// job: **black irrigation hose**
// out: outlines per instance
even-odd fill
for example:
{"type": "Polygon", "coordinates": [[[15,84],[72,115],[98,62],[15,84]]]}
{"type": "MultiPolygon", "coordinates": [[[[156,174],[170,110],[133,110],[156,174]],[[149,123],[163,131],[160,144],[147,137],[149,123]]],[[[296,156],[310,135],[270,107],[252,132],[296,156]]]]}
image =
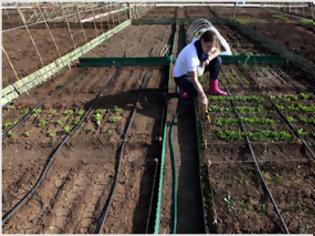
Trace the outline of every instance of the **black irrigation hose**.
{"type": "Polygon", "coordinates": [[[230,99],[230,102],[234,111],[234,112],[237,116],[239,120],[240,125],[244,134],[244,137],[250,150],[252,158],[253,158],[256,169],[259,175],[261,181],[265,190],[266,190],[271,201],[277,214],[281,221],[282,225],[284,229],[287,234],[290,234],[289,230],[284,220],[273,196],[271,192],[266,183],[260,168],[254,151],[252,147],[245,128],[241,118],[231,97],[232,97],[230,92],[226,86],[224,85],[223,85],[227,92],[230,99]]]}
{"type": "Polygon", "coordinates": [[[130,127],[133,122],[136,112],[137,106],[141,99],[143,94],[142,90],[148,80],[149,76],[147,76],[148,74],[146,73],[142,82],[142,84],[140,88],[139,89],[139,95],[137,100],[134,105],[134,107],[127,126],[124,131],[123,138],[119,151],[118,161],[115,169],[116,169],[112,186],[111,187],[109,195],[102,210],[101,215],[97,223],[95,231],[95,234],[98,234],[102,232],[104,224],[108,215],[112,200],[115,193],[117,182],[120,170],[121,164],[121,160],[123,159],[124,153],[125,148],[128,135],[127,136],[130,127]]]}
{"type": "Polygon", "coordinates": [[[276,105],[268,95],[267,96],[267,97],[269,101],[272,105],[277,111],[280,115],[285,121],[294,133],[298,139],[300,139],[302,143],[309,152],[311,155],[313,160],[315,160],[315,155],[311,148],[302,136],[298,134],[298,132],[294,126],[292,124],[286,117],[283,113],[276,105]]]}
{"type": "Polygon", "coordinates": [[[30,117],[33,111],[34,110],[40,107],[48,100],[53,97],[57,95],[64,90],[66,86],[76,79],[78,79],[75,77],[69,80],[68,80],[57,89],[50,95],[46,97],[42,100],[34,107],[27,113],[24,115],[22,117],[19,121],[8,129],[4,131],[4,132],[2,135],[3,138],[7,136],[9,131],[10,131],[18,127],[26,121],[26,119],[30,117]]]}
{"type": "MultiPolygon", "coordinates": [[[[81,127],[82,123],[86,120],[87,116],[91,113],[96,104],[98,103],[100,98],[103,91],[106,87],[106,85],[105,85],[99,94],[95,97],[90,106],[85,112],[84,114],[81,118],[79,123],[74,126],[73,127],[70,133],[63,138],[50,154],[42,171],[39,178],[36,182],[36,183],[26,195],[10,210],[3,216],[2,220],[2,224],[5,224],[17,211],[20,208],[33,196],[36,191],[41,185],[42,183],[45,179],[49,170],[53,163],[57,155],[63,146],[77,130],[81,127]]],[[[114,78],[114,77],[118,77],[116,72],[113,76],[106,84],[114,78]]]]}

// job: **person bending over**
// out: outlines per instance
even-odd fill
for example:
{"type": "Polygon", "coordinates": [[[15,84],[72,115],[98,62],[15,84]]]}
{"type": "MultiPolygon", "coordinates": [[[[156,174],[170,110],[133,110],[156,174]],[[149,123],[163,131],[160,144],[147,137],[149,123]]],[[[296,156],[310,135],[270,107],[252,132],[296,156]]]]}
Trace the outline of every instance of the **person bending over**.
{"type": "Polygon", "coordinates": [[[221,58],[219,57],[220,51],[220,47],[215,32],[209,30],[204,32],[198,40],[194,39],[191,43],[184,47],[177,57],[173,72],[174,78],[179,90],[180,97],[186,99],[197,96],[201,99],[202,104],[206,109],[208,106],[208,100],[206,94],[198,80],[198,75],[202,75],[203,73],[208,71],[210,72],[208,93],[212,95],[218,95],[225,96],[228,94],[219,88],[219,75],[222,62],[221,58]]]}

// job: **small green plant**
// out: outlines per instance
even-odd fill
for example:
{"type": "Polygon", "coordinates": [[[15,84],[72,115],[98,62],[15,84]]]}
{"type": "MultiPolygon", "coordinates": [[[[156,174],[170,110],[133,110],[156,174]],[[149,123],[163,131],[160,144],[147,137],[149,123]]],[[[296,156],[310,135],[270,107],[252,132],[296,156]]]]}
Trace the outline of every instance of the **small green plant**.
{"type": "MultiPolygon", "coordinates": [[[[275,125],[276,123],[277,122],[273,119],[269,118],[264,118],[248,117],[245,117],[241,118],[242,122],[248,124],[265,125],[275,125]]],[[[235,118],[217,118],[214,123],[218,126],[229,125],[234,125],[239,123],[239,120],[235,118]]]]}
{"type": "Polygon", "coordinates": [[[15,136],[15,135],[14,131],[10,130],[9,132],[8,130],[7,136],[10,138],[14,138],[15,136]]]}
{"type": "Polygon", "coordinates": [[[49,137],[53,137],[52,138],[56,136],[56,131],[53,129],[49,129],[47,133],[48,138],[49,137]]]}
{"type": "Polygon", "coordinates": [[[294,117],[292,116],[286,116],[287,120],[290,122],[295,122],[296,121],[294,117]]]}
{"type": "Polygon", "coordinates": [[[252,124],[265,125],[275,125],[276,123],[277,122],[273,119],[269,118],[264,118],[248,117],[243,117],[245,118],[241,118],[244,123],[252,124]]]}
{"type": "Polygon", "coordinates": [[[35,108],[37,109],[33,109],[31,113],[33,117],[37,117],[38,115],[42,113],[42,109],[40,108],[35,108]]]}
{"type": "Polygon", "coordinates": [[[40,119],[38,122],[38,127],[42,128],[47,127],[45,126],[49,123],[44,119],[40,119]]]}
{"type": "Polygon", "coordinates": [[[123,118],[119,115],[113,115],[109,117],[109,122],[112,123],[117,123],[123,118]]]}
{"type": "Polygon", "coordinates": [[[113,112],[117,114],[118,113],[124,112],[123,111],[123,109],[118,107],[115,105],[113,108],[113,112]]]}
{"type": "Polygon", "coordinates": [[[287,141],[292,140],[293,137],[289,132],[285,131],[272,131],[274,132],[270,132],[270,136],[273,140],[278,141],[287,141]]]}
{"type": "Polygon", "coordinates": [[[299,118],[299,120],[307,124],[310,124],[315,125],[315,117],[306,117],[303,115],[301,115],[297,118],[299,118]]]}
{"type": "Polygon", "coordinates": [[[239,84],[239,81],[236,76],[230,76],[229,80],[230,78],[230,82],[231,80],[233,84],[239,84]]]}
{"type": "Polygon", "coordinates": [[[264,213],[262,214],[267,214],[267,207],[265,203],[261,203],[259,204],[258,205],[258,210],[257,208],[258,212],[264,213]]]}
{"type": "Polygon", "coordinates": [[[287,102],[296,101],[300,98],[299,97],[298,95],[280,95],[278,96],[270,96],[271,99],[275,101],[279,100],[280,101],[287,102]]]}
{"type": "Polygon", "coordinates": [[[303,137],[303,136],[307,135],[307,132],[303,130],[305,129],[301,128],[297,130],[298,135],[303,137]]]}
{"type": "Polygon", "coordinates": [[[107,132],[105,133],[112,134],[113,130],[114,129],[109,128],[105,131],[107,132]]]}
{"type": "Polygon", "coordinates": [[[284,110],[285,109],[284,106],[285,105],[277,104],[276,103],[276,107],[280,110],[284,110]]]}
{"type": "Polygon", "coordinates": [[[87,131],[93,133],[97,132],[96,131],[96,130],[93,124],[91,123],[90,122],[87,126],[87,131]]]}
{"type": "Polygon", "coordinates": [[[96,123],[99,127],[100,126],[103,119],[103,115],[100,113],[96,113],[93,117],[93,119],[96,123]]]}
{"type": "Polygon", "coordinates": [[[250,201],[247,199],[243,201],[240,205],[240,206],[243,211],[247,211],[250,210],[250,201]]]}
{"type": "Polygon", "coordinates": [[[224,140],[231,141],[240,140],[241,136],[242,136],[242,132],[240,130],[236,131],[232,130],[219,130],[221,131],[217,131],[217,136],[222,139],[224,140]]]}
{"type": "Polygon", "coordinates": [[[301,110],[302,112],[315,113],[315,105],[306,105],[298,104],[297,108],[301,110]]]}
{"type": "Polygon", "coordinates": [[[31,132],[30,131],[26,131],[22,133],[22,137],[23,136],[27,138],[31,136],[31,132]]]}
{"type": "Polygon", "coordinates": [[[313,96],[311,94],[307,93],[300,93],[300,96],[305,100],[307,100],[311,98],[313,96]]]}
{"type": "Polygon", "coordinates": [[[78,110],[75,114],[79,116],[80,116],[84,115],[85,111],[84,109],[79,109],[81,110],[78,110]]]}
{"type": "Polygon", "coordinates": [[[18,122],[17,120],[12,121],[10,120],[8,121],[6,121],[3,125],[3,126],[5,129],[10,128],[18,122]]]}
{"type": "Polygon", "coordinates": [[[68,125],[67,125],[63,127],[63,132],[66,134],[70,134],[71,130],[71,127],[68,125]]]}
{"type": "Polygon", "coordinates": [[[57,110],[55,109],[50,109],[48,112],[49,115],[56,115],[57,114],[57,110]]]}
{"type": "Polygon", "coordinates": [[[265,111],[264,107],[263,106],[259,104],[258,106],[252,107],[244,106],[240,106],[236,107],[239,112],[239,113],[243,114],[252,113],[261,113],[265,111]]]}
{"type": "Polygon", "coordinates": [[[63,112],[64,116],[68,117],[74,114],[74,111],[72,109],[68,109],[63,112]]]}
{"type": "Polygon", "coordinates": [[[217,118],[214,122],[215,125],[220,126],[229,125],[238,124],[238,119],[232,118],[217,118]]]}
{"type": "Polygon", "coordinates": [[[234,208],[236,204],[235,205],[235,201],[229,194],[223,198],[224,201],[227,205],[229,212],[231,212],[233,208],[234,208]]]}
{"type": "Polygon", "coordinates": [[[74,121],[73,122],[74,125],[78,125],[80,123],[81,119],[80,117],[76,117],[74,121]]]}
{"type": "Polygon", "coordinates": [[[7,109],[8,111],[12,111],[16,109],[17,108],[13,105],[15,104],[9,104],[8,106],[7,104],[7,109]]]}
{"type": "Polygon", "coordinates": [[[106,112],[108,110],[104,109],[96,109],[96,111],[94,112],[98,113],[102,113],[102,114],[106,112]]]}
{"type": "Polygon", "coordinates": [[[30,110],[31,109],[27,107],[22,109],[21,110],[21,114],[23,115],[27,114],[30,110]]]}
{"type": "Polygon", "coordinates": [[[103,120],[103,115],[106,111],[106,109],[98,109],[94,112],[96,113],[93,115],[93,121],[95,121],[98,126],[100,126],[103,120]]]}
{"type": "Polygon", "coordinates": [[[211,105],[210,107],[209,105],[208,111],[211,112],[222,112],[226,113],[228,112],[232,112],[232,108],[219,106],[217,105],[211,105]]]}
{"type": "MultiPolygon", "coordinates": [[[[292,140],[293,136],[287,131],[277,131],[265,130],[262,130],[258,131],[251,131],[246,133],[251,141],[264,141],[268,140],[281,141],[288,141],[292,140]]],[[[240,140],[243,134],[240,130],[236,131],[237,130],[219,130],[221,131],[217,131],[217,136],[221,139],[222,139],[226,141],[233,141],[240,140]]]]}
{"type": "Polygon", "coordinates": [[[247,85],[251,84],[250,83],[246,77],[242,75],[239,77],[242,82],[247,85]]]}
{"type": "Polygon", "coordinates": [[[66,127],[65,126],[65,121],[60,119],[56,121],[56,125],[60,126],[62,128],[66,127]]]}
{"type": "Polygon", "coordinates": [[[233,96],[232,99],[236,101],[245,102],[251,102],[262,103],[266,100],[265,99],[263,96],[255,95],[250,95],[248,96],[233,96]]]}
{"type": "Polygon", "coordinates": [[[5,129],[10,127],[12,125],[11,121],[6,121],[3,125],[3,126],[5,129]]]}

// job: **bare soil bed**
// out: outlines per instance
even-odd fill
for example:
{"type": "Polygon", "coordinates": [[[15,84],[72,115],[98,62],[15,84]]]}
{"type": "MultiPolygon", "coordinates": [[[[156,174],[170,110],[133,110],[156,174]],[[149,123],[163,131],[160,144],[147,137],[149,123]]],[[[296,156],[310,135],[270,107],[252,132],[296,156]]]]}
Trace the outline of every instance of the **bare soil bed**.
{"type": "MultiPolygon", "coordinates": [[[[247,8],[238,8],[236,11],[236,20],[251,27],[259,32],[264,35],[272,39],[291,50],[311,61],[314,63],[314,45],[313,43],[315,35],[315,29],[313,25],[308,21],[301,19],[294,18],[283,14],[269,9],[247,8]],[[269,30],[272,28],[274,30],[269,30]]],[[[218,17],[231,18],[233,9],[231,8],[215,8],[211,11],[218,17]]]]}
{"type": "Polygon", "coordinates": [[[313,42],[315,38],[315,27],[313,31],[312,31],[300,25],[286,24],[281,23],[279,24],[270,23],[268,24],[251,24],[250,26],[254,29],[266,36],[274,40],[282,45],[286,47],[290,50],[302,56],[311,61],[315,64],[314,54],[315,52],[315,46],[313,42]],[[268,29],[272,28],[272,31],[268,30],[268,29]]]}
{"type": "Polygon", "coordinates": [[[160,53],[164,50],[162,49],[168,45],[170,36],[173,28],[169,25],[153,25],[135,26],[131,25],[126,29],[118,33],[116,36],[111,38],[99,46],[95,49],[86,54],[87,57],[99,57],[101,56],[106,57],[110,56],[117,57],[122,57],[124,56],[129,57],[160,56],[160,53]],[[134,40],[130,40],[131,37],[134,40]]]}
{"type": "MultiPolygon", "coordinates": [[[[39,108],[33,111],[30,117],[20,126],[3,138],[3,201],[3,214],[7,212],[27,193],[37,180],[47,158],[52,151],[79,121],[97,95],[101,95],[95,108],[62,149],[44,181],[35,194],[3,227],[4,232],[13,233],[93,233],[109,193],[113,180],[118,154],[117,150],[139,95],[139,89],[143,80],[147,77],[144,94],[138,104],[134,119],[127,137],[128,143],[122,160],[116,190],[104,228],[104,232],[117,233],[145,232],[148,219],[154,172],[157,164],[155,160],[160,156],[160,143],[159,139],[163,102],[162,89],[165,84],[162,80],[162,68],[143,68],[127,67],[122,69],[108,68],[74,68],[59,75],[46,84],[42,85],[8,105],[4,111],[4,129],[7,129],[48,95],[67,83],[58,95],[49,99],[39,108]],[[125,209],[122,217],[117,222],[117,216],[121,216],[121,209],[125,209]],[[130,204],[125,207],[126,198],[130,204]]],[[[141,54],[145,55],[155,47],[152,43],[143,49],[139,43],[134,48],[141,54]]],[[[120,55],[119,48],[114,46],[110,56],[120,55]]],[[[162,39],[167,43],[171,33],[169,29],[162,39]]],[[[135,42],[142,38],[143,29],[138,36],[133,38],[135,42]]]]}
{"type": "MultiPolygon", "coordinates": [[[[262,189],[256,172],[252,164],[228,163],[215,164],[209,163],[207,168],[211,191],[212,202],[208,214],[212,215],[214,221],[213,228],[219,233],[280,233],[279,220],[267,195],[262,189]]],[[[297,233],[314,233],[314,222],[313,218],[314,212],[313,206],[314,202],[314,192],[312,186],[314,183],[314,167],[313,163],[280,163],[267,163],[261,165],[264,176],[282,212],[290,231],[297,233]]]]}
{"type": "Polygon", "coordinates": [[[176,8],[174,7],[158,7],[150,10],[148,14],[145,16],[143,17],[146,18],[150,19],[153,18],[172,18],[176,16],[176,8]]]}

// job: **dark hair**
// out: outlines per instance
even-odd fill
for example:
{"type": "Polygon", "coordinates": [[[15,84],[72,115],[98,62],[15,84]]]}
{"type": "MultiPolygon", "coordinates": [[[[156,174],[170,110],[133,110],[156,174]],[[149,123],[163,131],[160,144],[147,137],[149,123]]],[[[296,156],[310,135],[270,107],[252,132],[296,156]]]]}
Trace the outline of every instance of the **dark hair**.
{"type": "Polygon", "coordinates": [[[205,43],[206,42],[213,42],[215,41],[217,36],[216,35],[213,31],[209,30],[205,31],[201,36],[200,39],[203,39],[205,43]]]}

